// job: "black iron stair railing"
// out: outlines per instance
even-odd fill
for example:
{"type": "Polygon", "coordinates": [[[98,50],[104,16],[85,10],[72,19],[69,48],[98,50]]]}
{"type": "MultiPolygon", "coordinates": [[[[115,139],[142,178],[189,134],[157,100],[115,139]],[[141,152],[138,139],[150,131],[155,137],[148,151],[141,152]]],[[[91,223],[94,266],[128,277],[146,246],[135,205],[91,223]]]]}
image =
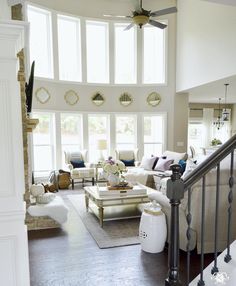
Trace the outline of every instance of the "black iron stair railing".
{"type": "Polygon", "coordinates": [[[197,286],[201,286],[205,285],[203,274],[204,266],[204,247],[205,225],[205,208],[206,180],[206,174],[216,167],[216,193],[215,210],[214,233],[214,264],[211,272],[213,274],[219,271],[217,264],[218,244],[218,228],[220,192],[220,162],[230,154],[230,173],[229,182],[228,205],[227,240],[227,253],[225,256],[224,260],[227,264],[231,260],[230,247],[232,228],[232,207],[234,183],[234,151],[236,148],[236,134],[224,144],[204,161],[183,180],[181,178],[180,169],[180,165],[172,165],[172,175],[167,184],[167,196],[170,202],[171,208],[170,233],[169,242],[168,262],[169,266],[168,276],[165,282],[165,286],[181,286],[179,264],[179,206],[186,191],[188,195],[188,199],[186,220],[188,225],[186,234],[187,238],[187,244],[186,248],[187,252],[187,272],[186,274],[188,286],[190,282],[190,251],[191,229],[191,223],[192,219],[191,210],[191,187],[200,180],[202,180],[201,197],[202,195],[201,206],[201,256],[200,279],[197,286]]]}

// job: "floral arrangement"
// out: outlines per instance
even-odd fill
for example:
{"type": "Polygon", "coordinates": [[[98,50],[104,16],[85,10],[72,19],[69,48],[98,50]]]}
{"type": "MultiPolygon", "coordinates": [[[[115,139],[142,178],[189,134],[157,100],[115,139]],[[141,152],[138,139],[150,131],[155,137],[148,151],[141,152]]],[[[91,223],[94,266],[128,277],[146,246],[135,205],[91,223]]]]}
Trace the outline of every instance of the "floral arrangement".
{"type": "Polygon", "coordinates": [[[107,161],[106,159],[103,164],[103,168],[104,172],[108,174],[112,174],[118,176],[124,172],[126,168],[124,163],[121,161],[117,160],[113,160],[112,157],[109,157],[107,161]]]}

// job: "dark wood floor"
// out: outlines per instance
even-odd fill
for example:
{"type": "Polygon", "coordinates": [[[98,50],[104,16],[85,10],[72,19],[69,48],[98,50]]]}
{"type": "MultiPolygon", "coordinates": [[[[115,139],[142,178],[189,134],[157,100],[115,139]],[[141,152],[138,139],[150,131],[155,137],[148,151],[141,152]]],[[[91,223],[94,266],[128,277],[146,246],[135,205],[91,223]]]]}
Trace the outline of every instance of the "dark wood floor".
{"type": "MultiPolygon", "coordinates": [[[[101,286],[138,286],[158,286],[164,285],[164,281],[167,275],[167,249],[158,254],[151,254],[143,252],[139,245],[112,248],[108,249],[99,249],[97,245],[84,226],[77,214],[71,205],[70,209],[68,222],[64,225],[62,229],[57,229],[34,231],[29,232],[29,252],[30,266],[31,286],[101,286]]],[[[192,253],[191,276],[193,278],[199,273],[200,257],[196,253],[192,253]]],[[[186,254],[182,251],[180,255],[181,278],[184,286],[186,284],[184,274],[186,267],[186,254]]],[[[212,255],[206,255],[206,265],[212,261],[212,255]]],[[[69,205],[69,201],[66,198],[66,191],[60,193],[69,205]]],[[[79,191],[74,192],[79,194],[79,191]]]]}

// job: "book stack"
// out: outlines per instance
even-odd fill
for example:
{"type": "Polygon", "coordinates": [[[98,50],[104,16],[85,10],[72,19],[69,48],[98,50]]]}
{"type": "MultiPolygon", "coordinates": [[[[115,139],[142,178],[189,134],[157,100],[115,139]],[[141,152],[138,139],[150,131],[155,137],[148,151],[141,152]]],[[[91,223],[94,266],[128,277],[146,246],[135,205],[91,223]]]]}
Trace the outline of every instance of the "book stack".
{"type": "Polygon", "coordinates": [[[147,194],[147,190],[143,186],[137,185],[135,185],[128,189],[129,188],[121,189],[120,188],[114,189],[116,188],[108,189],[110,188],[106,186],[102,187],[98,187],[97,191],[98,191],[99,196],[113,196],[136,195],[143,195],[147,194]]]}

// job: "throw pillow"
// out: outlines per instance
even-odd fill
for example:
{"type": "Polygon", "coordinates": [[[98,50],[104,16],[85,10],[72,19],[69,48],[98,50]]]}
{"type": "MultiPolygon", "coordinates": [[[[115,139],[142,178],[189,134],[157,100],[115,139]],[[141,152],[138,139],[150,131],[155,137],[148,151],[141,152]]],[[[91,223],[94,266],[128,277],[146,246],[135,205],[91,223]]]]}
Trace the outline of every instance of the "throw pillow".
{"type": "Polygon", "coordinates": [[[75,160],[71,160],[70,163],[72,164],[73,168],[81,168],[85,167],[84,161],[83,160],[79,160],[73,159],[75,160]]]}
{"type": "Polygon", "coordinates": [[[178,164],[180,165],[181,169],[181,170],[182,175],[185,171],[186,167],[186,161],[182,160],[179,160],[178,164]]]}
{"type": "Polygon", "coordinates": [[[134,161],[136,160],[133,159],[131,160],[119,160],[122,161],[125,165],[126,166],[135,166],[134,161]]]}
{"type": "Polygon", "coordinates": [[[157,163],[154,169],[156,171],[162,171],[162,172],[166,171],[170,169],[170,165],[173,164],[174,160],[173,159],[163,158],[161,156],[157,162],[157,163]]]}
{"type": "Polygon", "coordinates": [[[140,166],[140,168],[144,168],[146,170],[153,170],[153,166],[155,161],[156,161],[156,157],[145,157],[145,155],[142,159],[140,166]]]}
{"type": "Polygon", "coordinates": [[[188,159],[186,163],[186,166],[185,171],[182,176],[182,179],[185,179],[187,175],[188,176],[197,166],[197,162],[196,160],[194,161],[190,159],[188,159]]]}
{"type": "Polygon", "coordinates": [[[172,159],[174,160],[174,164],[178,164],[179,160],[187,160],[188,155],[186,154],[188,153],[181,153],[170,151],[168,151],[168,150],[164,152],[162,156],[166,156],[168,159],[172,159]]]}

